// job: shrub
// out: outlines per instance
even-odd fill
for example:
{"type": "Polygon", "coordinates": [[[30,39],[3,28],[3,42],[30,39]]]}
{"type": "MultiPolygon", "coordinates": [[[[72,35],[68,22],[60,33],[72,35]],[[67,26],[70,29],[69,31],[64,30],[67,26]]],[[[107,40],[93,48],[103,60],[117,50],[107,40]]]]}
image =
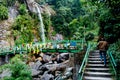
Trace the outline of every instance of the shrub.
{"type": "Polygon", "coordinates": [[[16,20],[13,25],[12,27],[13,31],[13,33],[14,37],[18,37],[20,39],[16,39],[16,44],[20,44],[28,42],[32,42],[33,38],[33,32],[32,31],[34,27],[34,22],[32,18],[30,17],[32,16],[30,16],[26,14],[27,15],[19,15],[16,19],[16,20]]]}
{"type": "Polygon", "coordinates": [[[94,34],[92,33],[88,33],[85,37],[85,38],[88,42],[88,40],[93,40],[94,38],[94,34]]]}
{"type": "Polygon", "coordinates": [[[0,5],[0,20],[8,19],[8,11],[7,7],[6,7],[2,5],[0,5]]]}
{"type": "Polygon", "coordinates": [[[29,68],[25,63],[23,60],[24,56],[25,55],[16,55],[15,57],[11,59],[10,64],[7,66],[6,64],[7,68],[11,71],[11,76],[9,77],[4,77],[4,79],[2,80],[32,80],[31,72],[29,68]]]}
{"type": "Polygon", "coordinates": [[[22,4],[21,5],[19,8],[19,12],[22,16],[23,15],[27,13],[27,10],[26,5],[22,4]]]}

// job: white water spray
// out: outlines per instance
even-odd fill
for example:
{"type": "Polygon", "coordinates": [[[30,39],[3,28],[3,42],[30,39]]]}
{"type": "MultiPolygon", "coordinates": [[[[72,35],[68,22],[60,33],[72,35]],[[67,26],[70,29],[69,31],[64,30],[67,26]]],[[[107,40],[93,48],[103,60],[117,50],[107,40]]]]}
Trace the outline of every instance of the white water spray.
{"type": "Polygon", "coordinates": [[[38,15],[40,22],[40,26],[39,30],[41,33],[40,32],[41,38],[43,43],[45,43],[45,35],[44,30],[44,26],[41,13],[40,8],[39,8],[37,3],[35,4],[38,14],[38,15]]]}

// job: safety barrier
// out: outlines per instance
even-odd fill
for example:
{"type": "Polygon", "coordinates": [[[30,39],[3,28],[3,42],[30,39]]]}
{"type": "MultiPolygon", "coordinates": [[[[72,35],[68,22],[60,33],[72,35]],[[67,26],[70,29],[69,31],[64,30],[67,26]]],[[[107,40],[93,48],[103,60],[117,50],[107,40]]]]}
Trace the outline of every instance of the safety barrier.
{"type": "Polygon", "coordinates": [[[19,53],[17,54],[25,53],[34,52],[32,53],[45,52],[67,52],[76,53],[80,51],[82,46],[83,46],[83,41],[81,40],[61,40],[59,41],[50,41],[52,42],[49,41],[45,43],[39,43],[41,42],[37,43],[24,44],[17,46],[12,47],[2,48],[0,50],[0,55],[13,54],[19,53]]]}
{"type": "MultiPolygon", "coordinates": [[[[111,64],[114,72],[115,78],[116,78],[117,78],[117,74],[116,69],[117,65],[114,58],[112,54],[112,51],[108,51],[107,53],[109,57],[110,61],[111,64]]],[[[116,80],[118,79],[116,79],[114,79],[116,80]]]]}
{"type": "Polygon", "coordinates": [[[91,46],[90,48],[90,44],[88,44],[87,50],[85,54],[85,56],[80,67],[78,74],[78,80],[82,80],[84,71],[88,58],[91,46]]]}

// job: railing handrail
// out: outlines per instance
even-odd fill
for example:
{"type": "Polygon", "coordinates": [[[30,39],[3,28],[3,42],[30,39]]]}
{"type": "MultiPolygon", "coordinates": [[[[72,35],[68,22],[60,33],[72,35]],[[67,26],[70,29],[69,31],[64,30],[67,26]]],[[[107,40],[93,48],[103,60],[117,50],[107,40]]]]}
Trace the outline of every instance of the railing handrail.
{"type": "Polygon", "coordinates": [[[112,61],[115,67],[117,66],[117,65],[114,58],[113,57],[112,52],[109,53],[112,61]]]}
{"type": "MultiPolygon", "coordinates": [[[[6,48],[5,50],[5,48],[0,50],[0,54],[4,53],[3,54],[5,53],[12,52],[20,51],[20,53],[23,49],[27,51],[28,49],[27,44],[29,43],[25,43],[24,48],[22,44],[17,46],[11,47],[13,48],[9,47],[8,49],[6,48]],[[7,50],[6,51],[6,49],[7,49],[7,50]],[[10,51],[10,49],[11,49],[11,50],[10,51]]],[[[59,41],[54,41],[55,42],[59,44],[60,43],[68,43],[69,41],[69,43],[73,41],[77,43],[81,43],[83,41],[79,40],[61,40],[59,41]]],[[[35,45],[39,45],[39,47],[40,49],[40,45],[45,46],[45,44],[45,43],[41,43],[35,42],[37,43],[32,44],[34,43],[30,43],[29,46],[30,50],[34,48],[35,46],[35,45]]],[[[53,43],[53,41],[50,42],[51,43],[53,43]]],[[[48,42],[46,44],[49,43],[49,41],[48,42]]],[[[42,49],[44,48],[43,46],[42,49]]],[[[78,45],[77,44],[77,46],[78,46],[78,45]]],[[[38,46],[37,46],[37,47],[38,47],[38,46]]]]}
{"type": "Polygon", "coordinates": [[[114,58],[112,54],[112,51],[108,51],[108,54],[110,58],[110,61],[112,65],[114,72],[116,78],[117,74],[116,69],[117,65],[114,58]]]}
{"type": "Polygon", "coordinates": [[[78,74],[79,77],[77,77],[81,79],[79,80],[82,80],[83,74],[81,74],[83,69],[85,66],[87,62],[88,57],[90,49],[90,44],[88,44],[87,50],[85,54],[85,56],[83,60],[80,68],[78,74]]]}

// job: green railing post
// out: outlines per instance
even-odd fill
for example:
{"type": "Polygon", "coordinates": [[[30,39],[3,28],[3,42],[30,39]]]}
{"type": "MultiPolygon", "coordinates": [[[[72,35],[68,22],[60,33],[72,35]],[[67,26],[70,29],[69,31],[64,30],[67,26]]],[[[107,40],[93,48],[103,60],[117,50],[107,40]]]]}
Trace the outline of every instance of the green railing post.
{"type": "MultiPolygon", "coordinates": [[[[115,60],[112,55],[112,51],[108,52],[110,51],[107,52],[110,59],[110,62],[112,66],[115,76],[115,79],[116,77],[117,78],[117,74],[116,69],[117,65],[115,61],[115,60]]],[[[116,79],[116,80],[117,80],[117,79],[116,79]]]]}
{"type": "Polygon", "coordinates": [[[84,58],[80,67],[78,74],[78,80],[82,80],[84,71],[84,69],[86,65],[88,59],[90,48],[90,44],[88,44],[87,50],[84,58]]]}

